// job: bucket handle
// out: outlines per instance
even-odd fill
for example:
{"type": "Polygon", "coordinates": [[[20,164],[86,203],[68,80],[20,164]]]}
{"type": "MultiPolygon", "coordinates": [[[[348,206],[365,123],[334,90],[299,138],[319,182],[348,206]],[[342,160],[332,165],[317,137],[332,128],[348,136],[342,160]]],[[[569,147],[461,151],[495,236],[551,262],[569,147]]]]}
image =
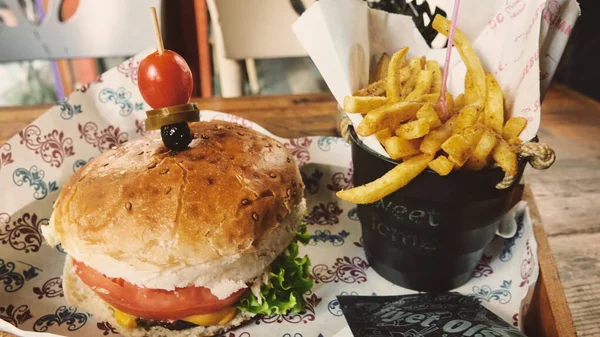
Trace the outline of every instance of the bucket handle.
{"type": "MultiPolygon", "coordinates": [[[[519,145],[517,153],[520,158],[527,160],[532,167],[539,170],[547,169],[552,166],[556,159],[555,151],[546,143],[528,142],[519,145]]],[[[502,181],[496,185],[496,188],[501,190],[506,189],[513,185],[515,181],[515,176],[506,173],[502,181]]]]}

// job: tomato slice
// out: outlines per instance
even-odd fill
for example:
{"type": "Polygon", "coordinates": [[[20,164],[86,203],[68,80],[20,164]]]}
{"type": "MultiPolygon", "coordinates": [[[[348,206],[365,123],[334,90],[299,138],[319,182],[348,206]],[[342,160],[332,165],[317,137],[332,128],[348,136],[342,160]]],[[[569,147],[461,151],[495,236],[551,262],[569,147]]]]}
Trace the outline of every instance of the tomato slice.
{"type": "Polygon", "coordinates": [[[209,288],[191,286],[171,291],[139,287],[122,279],[112,279],[80,262],[73,259],[73,263],[76,273],[84,283],[88,286],[100,297],[110,305],[125,313],[148,319],[159,320],[178,320],[189,316],[214,312],[234,305],[247,290],[247,288],[239,290],[225,299],[220,300],[210,292],[209,288]]]}

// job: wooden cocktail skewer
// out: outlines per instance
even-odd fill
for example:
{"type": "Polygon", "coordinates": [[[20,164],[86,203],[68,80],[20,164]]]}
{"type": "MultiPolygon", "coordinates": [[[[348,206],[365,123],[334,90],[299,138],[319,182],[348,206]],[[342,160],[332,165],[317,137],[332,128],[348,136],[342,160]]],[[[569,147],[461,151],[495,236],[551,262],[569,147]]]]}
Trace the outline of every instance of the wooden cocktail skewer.
{"type": "Polygon", "coordinates": [[[160,128],[163,144],[169,149],[175,151],[185,150],[193,139],[188,122],[199,121],[199,111],[197,105],[188,103],[193,91],[193,77],[190,69],[183,57],[171,50],[165,49],[163,43],[159,25],[157,12],[155,7],[150,7],[150,13],[152,18],[157,46],[157,51],[151,53],[141,60],[138,70],[138,87],[143,98],[153,109],[146,112],[147,118],[145,124],[148,130],[160,128]]]}
{"type": "Polygon", "coordinates": [[[439,98],[437,103],[442,106],[443,115],[439,117],[445,121],[450,117],[450,113],[448,110],[446,99],[447,84],[447,80],[449,72],[449,67],[453,45],[460,3],[460,0],[455,0],[451,25],[448,41],[447,51],[444,65],[444,69],[442,82],[442,86],[439,98]]]}
{"type": "Polygon", "coordinates": [[[164,53],[164,46],[160,29],[156,9],[155,7],[150,7],[151,14],[153,23],[156,41],[157,42],[158,54],[161,55],[164,53]]]}

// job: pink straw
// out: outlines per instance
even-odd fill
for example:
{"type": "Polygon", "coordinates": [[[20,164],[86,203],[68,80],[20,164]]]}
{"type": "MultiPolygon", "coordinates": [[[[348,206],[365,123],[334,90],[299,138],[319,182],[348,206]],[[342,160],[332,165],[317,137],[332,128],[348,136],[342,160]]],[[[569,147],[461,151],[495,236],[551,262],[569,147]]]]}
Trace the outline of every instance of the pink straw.
{"type": "Polygon", "coordinates": [[[443,113],[442,120],[448,119],[449,115],[446,99],[446,93],[447,81],[452,50],[458,15],[459,10],[460,0],[455,0],[450,31],[448,39],[448,44],[447,51],[445,59],[443,77],[442,81],[442,85],[440,95],[438,102],[442,107],[443,113]]]}

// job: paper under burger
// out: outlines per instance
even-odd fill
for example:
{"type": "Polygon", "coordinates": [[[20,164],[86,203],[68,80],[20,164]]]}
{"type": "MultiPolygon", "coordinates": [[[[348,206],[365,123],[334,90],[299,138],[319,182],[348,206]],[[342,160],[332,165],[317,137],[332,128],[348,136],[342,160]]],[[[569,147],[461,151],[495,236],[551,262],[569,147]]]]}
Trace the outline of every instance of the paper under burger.
{"type": "Polygon", "coordinates": [[[62,280],[67,303],[92,313],[99,320],[108,322],[125,336],[210,336],[222,333],[241,324],[257,314],[267,315],[301,311],[304,307],[303,294],[312,288],[313,282],[308,276],[310,265],[308,257],[298,257],[298,241],[306,243],[308,237],[301,222],[306,208],[300,172],[290,153],[280,142],[240,125],[221,121],[199,122],[197,105],[187,103],[191,91],[181,94],[181,88],[161,83],[161,78],[152,76],[167,69],[166,75],[190,80],[180,81],[182,86],[191,83],[191,73],[184,60],[177,53],[160,51],[150,55],[140,63],[140,88],[143,96],[154,109],[147,112],[146,129],[161,129],[149,132],[143,137],[103,153],[74,174],[63,187],[48,226],[44,226],[43,235],[50,245],[60,245],[67,254],[62,280]]]}

